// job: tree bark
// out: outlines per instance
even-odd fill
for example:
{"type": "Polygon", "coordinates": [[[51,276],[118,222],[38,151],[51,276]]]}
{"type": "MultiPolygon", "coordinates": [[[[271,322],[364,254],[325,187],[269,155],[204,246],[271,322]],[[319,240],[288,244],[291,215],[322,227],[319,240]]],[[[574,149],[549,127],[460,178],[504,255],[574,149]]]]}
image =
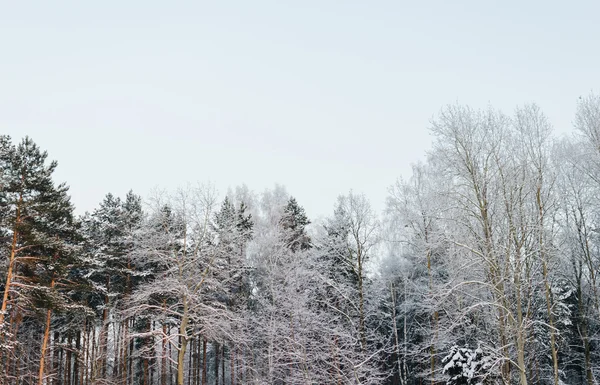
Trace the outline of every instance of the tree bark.
{"type": "Polygon", "coordinates": [[[101,367],[100,370],[102,378],[106,378],[107,373],[108,353],[108,309],[110,300],[108,294],[110,290],[110,276],[107,276],[106,279],[107,284],[106,288],[107,292],[104,298],[104,306],[102,318],[102,328],[100,334],[99,348],[100,352],[101,367]]]}
{"type": "Polygon", "coordinates": [[[219,361],[220,353],[219,344],[216,342],[214,343],[215,347],[215,385],[218,385],[219,383],[219,361]]]}
{"type": "Polygon", "coordinates": [[[187,333],[187,328],[189,320],[187,299],[184,295],[183,302],[183,315],[181,323],[179,330],[180,339],[180,343],[178,355],[177,380],[177,385],[184,385],[184,365],[186,349],[188,340],[187,333]]]}
{"type": "Polygon", "coordinates": [[[65,369],[65,384],[67,385],[71,385],[72,377],[71,378],[72,370],[72,337],[69,333],[69,335],[67,339],[67,346],[68,344],[67,351],[65,369]]]}
{"type": "MultiPolygon", "coordinates": [[[[51,321],[52,309],[48,309],[46,316],[46,322],[44,332],[42,345],[40,355],[40,364],[38,378],[38,385],[42,385],[44,380],[45,364],[46,351],[50,332],[51,321]]],[[[55,281],[52,277],[50,288],[53,289],[55,281]]]]}
{"type": "Polygon", "coordinates": [[[225,345],[223,345],[221,351],[221,363],[222,369],[221,367],[222,375],[222,384],[225,385],[225,345]]]}
{"type": "Polygon", "coordinates": [[[74,385],[80,385],[80,380],[79,382],[80,376],[79,363],[80,359],[81,341],[81,331],[77,331],[76,333],[75,340],[75,356],[73,368],[73,381],[74,385]]]}
{"type": "MultiPolygon", "coordinates": [[[[7,306],[10,289],[13,276],[13,270],[15,262],[16,253],[18,236],[18,226],[21,220],[21,207],[23,203],[23,195],[24,194],[20,193],[17,208],[16,207],[15,224],[13,230],[13,235],[11,245],[11,249],[7,271],[6,281],[3,295],[3,299],[2,304],[0,308],[0,328],[4,327],[5,314],[7,306]]],[[[3,339],[3,334],[0,335],[0,341],[4,340],[3,339]]]]}
{"type": "Polygon", "coordinates": [[[202,385],[207,385],[207,341],[206,337],[203,337],[203,360],[202,379],[202,385]]]}
{"type": "MultiPolygon", "coordinates": [[[[60,336],[59,332],[55,331],[53,335],[53,373],[56,374],[58,373],[59,365],[60,364],[59,357],[59,347],[56,345],[59,345],[60,341],[60,336]]],[[[53,380],[53,385],[59,385],[60,381],[60,379],[56,375],[53,380]]]]}
{"type": "Polygon", "coordinates": [[[167,385],[167,336],[166,313],[166,300],[163,300],[163,307],[165,318],[163,321],[162,328],[163,335],[162,342],[162,350],[161,371],[161,385],[167,385]]]}
{"type": "Polygon", "coordinates": [[[234,373],[235,365],[235,359],[234,348],[233,343],[232,346],[230,348],[230,371],[231,371],[230,375],[231,379],[231,385],[235,385],[235,371],[234,373]]]}

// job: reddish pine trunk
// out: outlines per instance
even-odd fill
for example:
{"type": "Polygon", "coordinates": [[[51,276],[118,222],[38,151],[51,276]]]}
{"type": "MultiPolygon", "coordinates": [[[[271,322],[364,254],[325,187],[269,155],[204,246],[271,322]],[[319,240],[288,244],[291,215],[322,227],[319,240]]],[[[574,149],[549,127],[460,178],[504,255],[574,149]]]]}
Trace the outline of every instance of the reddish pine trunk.
{"type": "Polygon", "coordinates": [[[0,308],[0,327],[4,326],[5,313],[7,305],[12,279],[13,273],[12,275],[17,249],[18,229],[21,219],[21,206],[23,202],[23,197],[22,192],[19,197],[19,202],[17,206],[15,220],[15,224],[13,230],[13,234],[11,246],[11,250],[10,254],[6,280],[4,291],[2,304],[0,308]]]}
{"type": "MultiPolygon", "coordinates": [[[[45,359],[48,342],[50,331],[51,319],[52,309],[47,309],[46,322],[43,339],[40,355],[40,362],[38,378],[38,385],[42,385],[44,379],[45,359]]],[[[54,286],[55,281],[53,277],[50,286],[51,290],[54,286]]]]}

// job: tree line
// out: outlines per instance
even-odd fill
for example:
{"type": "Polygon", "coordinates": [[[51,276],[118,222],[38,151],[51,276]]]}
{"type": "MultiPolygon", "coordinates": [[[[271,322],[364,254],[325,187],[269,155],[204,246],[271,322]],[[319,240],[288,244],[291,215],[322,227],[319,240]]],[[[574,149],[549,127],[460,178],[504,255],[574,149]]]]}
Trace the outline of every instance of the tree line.
{"type": "Polygon", "coordinates": [[[347,384],[430,385],[520,384],[525,385],[595,384],[600,375],[600,230],[600,96],[592,94],[578,100],[572,136],[555,137],[548,119],[535,104],[518,107],[511,116],[490,107],[481,111],[460,105],[445,106],[430,122],[434,143],[425,160],[413,166],[411,175],[390,186],[384,213],[375,213],[366,196],[352,191],[339,196],[329,217],[312,222],[299,202],[280,185],[258,194],[241,185],[220,196],[211,184],[190,185],[173,191],[157,191],[143,199],[131,191],[122,198],[108,193],[92,212],[76,215],[65,184],[52,179],[57,163],[28,137],[15,144],[9,136],[0,136],[0,295],[0,384],[77,385],[108,384],[130,385],[347,384]]]}

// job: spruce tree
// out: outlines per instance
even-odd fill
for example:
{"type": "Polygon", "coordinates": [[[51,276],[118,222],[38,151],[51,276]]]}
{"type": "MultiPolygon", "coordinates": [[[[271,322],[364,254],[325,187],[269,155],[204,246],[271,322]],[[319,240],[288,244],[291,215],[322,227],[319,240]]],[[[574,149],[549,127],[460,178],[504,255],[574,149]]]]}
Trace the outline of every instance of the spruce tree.
{"type": "MultiPolygon", "coordinates": [[[[123,201],[109,192],[105,197],[98,208],[91,214],[85,216],[83,220],[86,248],[88,255],[86,267],[88,277],[91,283],[96,289],[96,293],[92,293],[90,300],[101,313],[102,327],[100,346],[101,364],[98,372],[105,376],[109,373],[107,352],[108,338],[107,330],[111,312],[130,295],[133,290],[147,272],[135,266],[132,256],[135,251],[136,237],[142,223],[143,215],[140,197],[129,191],[123,201]]],[[[127,336],[130,332],[130,320],[125,320],[119,325],[114,325],[122,335],[123,346],[118,347],[122,352],[120,357],[115,356],[112,372],[121,374],[126,377],[131,375],[132,369],[131,355],[135,345],[133,340],[129,341],[127,336]],[[129,342],[129,346],[124,345],[129,342]]]]}
{"type": "Polygon", "coordinates": [[[303,207],[299,205],[294,197],[290,197],[286,206],[282,217],[280,223],[284,231],[284,240],[289,248],[293,251],[306,250],[311,247],[311,241],[305,230],[306,226],[311,223],[308,218],[303,207]]]}

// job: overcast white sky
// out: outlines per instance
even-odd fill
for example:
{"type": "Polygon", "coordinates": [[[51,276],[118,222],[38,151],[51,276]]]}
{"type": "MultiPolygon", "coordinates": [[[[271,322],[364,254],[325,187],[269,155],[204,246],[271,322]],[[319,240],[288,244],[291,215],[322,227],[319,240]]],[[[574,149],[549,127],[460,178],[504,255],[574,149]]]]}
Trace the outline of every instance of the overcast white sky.
{"type": "Polygon", "coordinates": [[[577,98],[600,87],[600,2],[556,1],[308,1],[76,1],[0,1],[0,131],[18,140],[27,134],[59,161],[57,179],[69,183],[73,200],[80,212],[93,209],[108,191],[122,196],[129,188],[145,196],[154,185],[169,188],[189,182],[212,180],[223,194],[229,186],[245,183],[258,192],[277,183],[284,184],[313,217],[331,213],[336,196],[351,189],[366,193],[377,210],[382,210],[387,188],[399,175],[409,175],[410,163],[421,159],[431,140],[427,130],[429,120],[443,105],[456,102],[482,107],[491,104],[510,113],[518,103],[537,102],[559,131],[569,131],[577,98]]]}

